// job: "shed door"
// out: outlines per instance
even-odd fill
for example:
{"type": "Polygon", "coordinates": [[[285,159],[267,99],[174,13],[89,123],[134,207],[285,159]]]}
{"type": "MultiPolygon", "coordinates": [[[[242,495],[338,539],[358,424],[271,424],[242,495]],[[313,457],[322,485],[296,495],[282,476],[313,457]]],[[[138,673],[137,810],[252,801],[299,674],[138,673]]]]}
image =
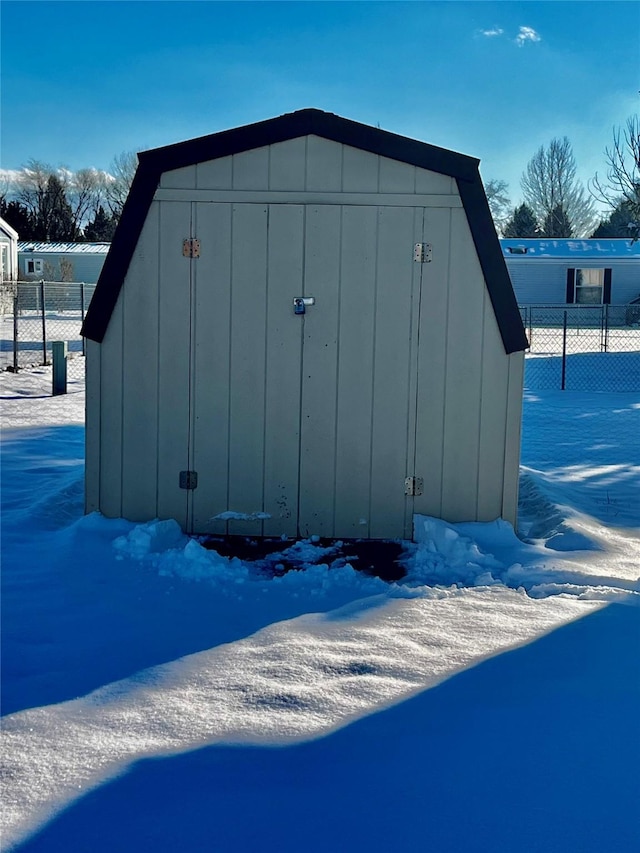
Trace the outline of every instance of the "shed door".
{"type": "Polygon", "coordinates": [[[359,537],[385,538],[411,535],[412,499],[404,495],[404,479],[414,473],[417,345],[422,265],[413,262],[413,243],[423,239],[424,211],[417,208],[327,205],[198,203],[193,206],[193,234],[200,240],[200,256],[192,262],[192,321],[190,467],[198,473],[198,487],[190,493],[190,530],[265,535],[359,537]],[[314,297],[304,314],[294,313],[295,297],[314,297]],[[228,511],[248,519],[211,520],[228,511]]]}

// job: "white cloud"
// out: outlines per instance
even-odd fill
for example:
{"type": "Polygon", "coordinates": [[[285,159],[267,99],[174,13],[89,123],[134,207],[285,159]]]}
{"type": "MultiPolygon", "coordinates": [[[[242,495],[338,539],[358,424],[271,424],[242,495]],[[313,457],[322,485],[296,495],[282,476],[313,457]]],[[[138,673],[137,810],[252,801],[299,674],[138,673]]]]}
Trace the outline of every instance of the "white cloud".
{"type": "Polygon", "coordinates": [[[504,30],[495,26],[494,28],[486,30],[480,30],[480,34],[486,37],[494,37],[502,35],[504,32],[504,30]]]}
{"type": "Polygon", "coordinates": [[[525,26],[520,26],[518,35],[516,37],[515,41],[519,47],[522,47],[526,41],[539,42],[541,41],[541,37],[533,28],[525,26]]]}

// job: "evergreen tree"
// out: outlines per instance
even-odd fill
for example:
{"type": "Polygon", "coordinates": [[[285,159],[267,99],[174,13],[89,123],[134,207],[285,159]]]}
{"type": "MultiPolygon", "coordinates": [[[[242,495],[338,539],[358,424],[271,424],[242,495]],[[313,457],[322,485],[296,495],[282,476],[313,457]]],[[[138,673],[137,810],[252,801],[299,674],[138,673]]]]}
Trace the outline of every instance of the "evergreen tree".
{"type": "Polygon", "coordinates": [[[7,202],[4,198],[0,203],[0,215],[18,234],[19,240],[28,240],[35,239],[35,231],[33,219],[27,207],[15,200],[7,202]]]}
{"type": "Polygon", "coordinates": [[[84,240],[91,242],[110,242],[113,238],[114,231],[117,223],[114,217],[108,215],[105,211],[102,205],[100,205],[93,220],[89,222],[84,230],[84,240]]]}
{"type": "Polygon", "coordinates": [[[542,236],[552,238],[568,238],[573,237],[572,226],[566,211],[562,205],[558,205],[546,214],[542,228],[542,236]]]}
{"type": "Polygon", "coordinates": [[[528,205],[524,203],[515,209],[512,216],[506,224],[503,230],[504,237],[509,238],[534,238],[539,236],[539,228],[534,214],[532,210],[528,205]]]}
{"type": "Polygon", "coordinates": [[[634,224],[634,218],[632,206],[627,201],[622,201],[618,205],[612,212],[608,218],[602,220],[592,235],[593,238],[628,238],[632,236],[634,224]]]}

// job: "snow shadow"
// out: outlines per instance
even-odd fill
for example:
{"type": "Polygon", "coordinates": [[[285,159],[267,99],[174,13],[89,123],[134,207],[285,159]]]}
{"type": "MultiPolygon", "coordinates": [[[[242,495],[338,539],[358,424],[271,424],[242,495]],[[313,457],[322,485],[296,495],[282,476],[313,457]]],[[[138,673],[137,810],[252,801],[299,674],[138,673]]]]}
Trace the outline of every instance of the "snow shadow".
{"type": "Polygon", "coordinates": [[[345,851],[437,851],[441,853],[509,853],[526,851],[600,853],[604,850],[628,851],[640,849],[637,803],[640,796],[640,742],[637,737],[640,690],[636,655],[640,640],[640,609],[614,604],[558,629],[531,644],[493,658],[401,704],[358,721],[319,740],[280,748],[210,747],[174,757],[142,760],[119,778],[101,786],[57,816],[35,836],[15,848],[20,853],[51,853],[81,849],[99,853],[153,851],[219,851],[223,853],[345,851]]]}
{"type": "MultiPolygon", "coordinates": [[[[637,508],[640,504],[640,444],[629,439],[640,432],[640,407],[637,396],[584,394],[571,392],[546,393],[541,397],[529,392],[525,394],[522,436],[522,458],[526,461],[525,478],[533,476],[546,499],[570,514],[581,512],[613,527],[638,527],[637,508]],[[562,465],[557,464],[558,459],[564,460],[562,465]]],[[[529,502],[520,508],[523,521],[545,520],[547,511],[529,502]]],[[[535,538],[552,536],[555,531],[544,529],[544,524],[536,534],[528,534],[535,538]]],[[[524,497],[531,497],[526,487],[524,497]]]]}
{"type": "MultiPolygon", "coordinates": [[[[570,391],[589,392],[637,392],[640,387],[640,352],[636,351],[585,353],[567,353],[565,361],[565,389],[570,391]]],[[[562,374],[563,360],[561,355],[536,356],[532,355],[525,359],[525,388],[530,391],[541,390],[560,390],[562,386],[562,374]]],[[[611,346],[616,347],[616,341],[612,339],[611,346]]]]}

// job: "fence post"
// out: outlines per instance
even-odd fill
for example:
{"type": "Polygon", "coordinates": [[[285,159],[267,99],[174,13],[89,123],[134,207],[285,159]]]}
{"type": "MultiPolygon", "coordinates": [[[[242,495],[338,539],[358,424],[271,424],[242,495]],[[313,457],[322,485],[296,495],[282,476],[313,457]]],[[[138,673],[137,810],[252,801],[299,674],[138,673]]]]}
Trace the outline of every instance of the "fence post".
{"type": "Polygon", "coordinates": [[[604,328],[603,343],[603,350],[605,353],[608,352],[608,346],[609,324],[609,305],[605,304],[603,307],[603,324],[604,328]]]}
{"type": "Polygon", "coordinates": [[[13,324],[13,371],[17,372],[19,367],[18,358],[18,338],[19,328],[18,317],[19,305],[18,286],[16,286],[16,294],[14,297],[13,324]]]}
{"type": "Polygon", "coordinates": [[[67,342],[63,341],[54,341],[52,344],[52,395],[54,396],[67,393],[67,342]]]}
{"type": "Polygon", "coordinates": [[[45,302],[45,283],[42,279],[39,286],[41,305],[42,327],[42,336],[43,358],[43,364],[48,365],[47,356],[46,327],[45,302]]]}
{"type": "MultiPolygon", "coordinates": [[[[84,282],[80,282],[80,294],[81,316],[81,320],[84,324],[85,312],[85,299],[84,282]]],[[[82,355],[85,356],[86,354],[85,350],[86,348],[86,344],[84,336],[82,338],[82,355]]]]}
{"type": "Polygon", "coordinates": [[[566,381],[566,353],[567,331],[567,321],[568,315],[567,310],[564,310],[563,325],[562,355],[562,365],[561,386],[561,390],[565,391],[566,381]]]}

